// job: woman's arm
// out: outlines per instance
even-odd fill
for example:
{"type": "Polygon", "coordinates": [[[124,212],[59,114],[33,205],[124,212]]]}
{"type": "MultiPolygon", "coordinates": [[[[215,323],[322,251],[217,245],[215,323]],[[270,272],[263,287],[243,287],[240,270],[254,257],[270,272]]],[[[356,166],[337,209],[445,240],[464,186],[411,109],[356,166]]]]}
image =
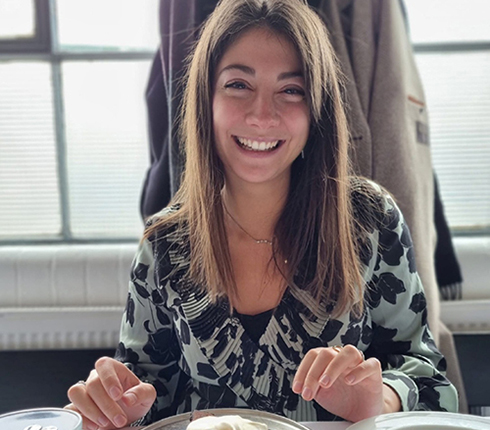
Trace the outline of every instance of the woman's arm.
{"type": "Polygon", "coordinates": [[[457,393],[454,387],[445,377],[446,361],[435,345],[427,323],[427,307],[423,288],[415,266],[415,256],[409,230],[398,207],[390,197],[385,196],[384,201],[385,207],[384,216],[377,240],[376,264],[370,287],[366,294],[366,302],[372,318],[372,343],[365,355],[378,358],[381,362],[383,382],[394,390],[400,398],[402,410],[432,410],[457,411],[458,407],[457,393]]]}
{"type": "Polygon", "coordinates": [[[122,427],[131,423],[146,424],[167,416],[175,414],[179,398],[188,379],[177,365],[180,354],[179,343],[175,337],[172,315],[165,303],[165,291],[155,287],[155,263],[151,244],[146,241],[141,244],[132,266],[128,297],[121,328],[121,338],[116,353],[116,360],[106,357],[99,359],[86,381],[75,384],[68,390],[68,396],[72,403],[66,407],[82,414],[85,428],[94,428],[103,427],[108,429],[122,427]]]}
{"type": "Polygon", "coordinates": [[[166,302],[166,293],[165,286],[157,286],[158,270],[155,266],[155,259],[152,244],[146,239],[141,245],[133,262],[127,302],[121,326],[120,339],[115,358],[126,365],[139,379],[153,385],[157,393],[156,401],[142,423],[146,424],[165,417],[175,414],[180,397],[184,392],[189,379],[179,367],[179,361],[181,352],[173,325],[173,315],[166,302]]]}

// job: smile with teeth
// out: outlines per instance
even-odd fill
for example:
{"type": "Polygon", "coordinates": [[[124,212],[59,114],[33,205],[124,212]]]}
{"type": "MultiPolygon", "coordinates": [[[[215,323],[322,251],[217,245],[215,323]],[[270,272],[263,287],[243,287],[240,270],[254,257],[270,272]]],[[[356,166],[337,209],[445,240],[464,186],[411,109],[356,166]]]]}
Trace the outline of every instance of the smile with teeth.
{"type": "Polygon", "coordinates": [[[282,141],[283,140],[275,140],[267,142],[265,141],[257,141],[250,139],[234,136],[235,140],[240,147],[246,150],[262,152],[271,151],[277,148],[282,141]]]}

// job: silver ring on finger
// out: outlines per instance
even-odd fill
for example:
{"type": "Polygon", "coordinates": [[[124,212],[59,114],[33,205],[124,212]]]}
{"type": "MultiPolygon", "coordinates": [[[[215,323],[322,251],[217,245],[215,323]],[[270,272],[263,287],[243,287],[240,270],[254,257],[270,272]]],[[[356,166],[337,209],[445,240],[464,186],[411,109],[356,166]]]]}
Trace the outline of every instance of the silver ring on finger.
{"type": "Polygon", "coordinates": [[[87,381],[82,380],[78,381],[75,385],[79,385],[86,386],[86,382],[87,381]]]}
{"type": "Polygon", "coordinates": [[[361,356],[362,361],[365,361],[365,356],[363,351],[359,349],[358,350],[361,356]]]}

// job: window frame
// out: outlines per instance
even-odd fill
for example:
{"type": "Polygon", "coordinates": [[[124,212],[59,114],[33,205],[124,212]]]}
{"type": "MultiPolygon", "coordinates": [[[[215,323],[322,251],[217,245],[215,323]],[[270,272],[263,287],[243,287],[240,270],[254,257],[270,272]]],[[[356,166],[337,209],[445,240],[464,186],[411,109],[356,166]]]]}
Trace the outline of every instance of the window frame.
{"type": "Polygon", "coordinates": [[[0,39],[0,53],[9,53],[13,52],[20,53],[38,53],[49,52],[51,47],[51,14],[50,10],[51,4],[51,0],[32,0],[34,5],[35,25],[35,32],[33,37],[20,37],[16,39],[0,39]]]}
{"type": "Polygon", "coordinates": [[[33,0],[35,5],[36,21],[36,34],[32,41],[23,38],[18,40],[0,43],[0,62],[17,61],[35,61],[46,62],[51,65],[52,87],[55,139],[55,145],[59,193],[59,206],[61,222],[61,229],[59,235],[46,238],[17,238],[0,239],[0,246],[15,245],[44,244],[134,243],[136,239],[132,237],[123,237],[99,239],[95,238],[82,238],[74,237],[70,223],[69,189],[68,182],[67,144],[66,138],[63,88],[62,63],[68,61],[98,61],[115,60],[120,61],[153,60],[156,51],[141,49],[129,51],[105,51],[95,47],[89,50],[80,51],[72,50],[60,50],[59,45],[56,4],[57,0],[33,0]]]}

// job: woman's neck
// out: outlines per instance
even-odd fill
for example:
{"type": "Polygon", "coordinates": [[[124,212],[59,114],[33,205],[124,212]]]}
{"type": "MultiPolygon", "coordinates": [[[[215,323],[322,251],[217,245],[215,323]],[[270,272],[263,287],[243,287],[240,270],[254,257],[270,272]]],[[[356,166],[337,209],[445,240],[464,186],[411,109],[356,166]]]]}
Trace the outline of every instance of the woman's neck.
{"type": "Polygon", "coordinates": [[[288,186],[273,187],[268,184],[235,184],[227,182],[222,193],[223,203],[232,220],[254,238],[272,240],[276,224],[278,220],[286,202],[288,191],[288,186]]]}

